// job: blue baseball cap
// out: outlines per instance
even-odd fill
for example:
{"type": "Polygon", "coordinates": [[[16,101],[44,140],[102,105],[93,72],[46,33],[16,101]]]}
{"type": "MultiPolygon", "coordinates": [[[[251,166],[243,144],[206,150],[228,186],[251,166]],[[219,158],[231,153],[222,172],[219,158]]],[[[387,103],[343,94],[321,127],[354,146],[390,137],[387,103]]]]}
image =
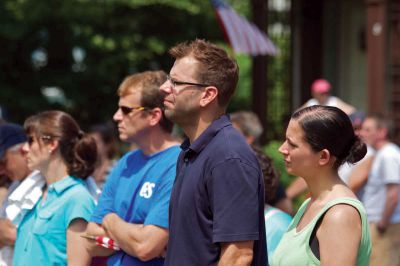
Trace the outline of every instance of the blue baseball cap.
{"type": "Polygon", "coordinates": [[[25,133],[23,128],[19,125],[10,123],[5,123],[7,124],[1,124],[0,127],[0,158],[2,158],[6,151],[11,147],[18,144],[23,143],[27,141],[27,137],[25,133]]]}
{"type": "Polygon", "coordinates": [[[357,111],[353,112],[353,113],[349,115],[349,117],[353,125],[361,125],[363,122],[365,118],[365,113],[361,111],[357,111]]]}

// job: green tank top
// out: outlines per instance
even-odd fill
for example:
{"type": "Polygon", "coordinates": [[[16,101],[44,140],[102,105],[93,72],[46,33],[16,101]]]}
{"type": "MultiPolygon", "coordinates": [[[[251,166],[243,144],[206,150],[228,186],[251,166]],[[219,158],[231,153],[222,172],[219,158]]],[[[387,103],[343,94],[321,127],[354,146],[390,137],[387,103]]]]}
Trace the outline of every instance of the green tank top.
{"type": "Polygon", "coordinates": [[[369,227],[365,210],[361,202],[356,199],[345,197],[347,198],[340,198],[330,201],[325,205],[311,222],[303,228],[300,232],[296,232],[296,228],[310,201],[310,198],[304,202],[295,216],[287,231],[282,238],[274,254],[270,263],[271,266],[303,266],[320,265],[320,261],[316,258],[311,249],[309,243],[311,235],[316,224],[322,215],[331,207],[338,204],[347,204],[356,208],[360,214],[362,225],[362,234],[357,259],[357,266],[368,266],[371,252],[371,244],[369,227]]]}

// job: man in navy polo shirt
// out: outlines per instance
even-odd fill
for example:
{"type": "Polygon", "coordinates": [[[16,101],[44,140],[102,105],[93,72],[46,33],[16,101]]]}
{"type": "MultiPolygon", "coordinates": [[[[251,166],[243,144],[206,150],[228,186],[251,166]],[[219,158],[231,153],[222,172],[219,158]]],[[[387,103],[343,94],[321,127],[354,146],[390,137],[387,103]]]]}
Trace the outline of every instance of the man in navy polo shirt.
{"type": "Polygon", "coordinates": [[[114,116],[114,120],[118,123],[119,136],[121,140],[136,144],[139,148],[128,153],[119,160],[108,177],[96,208],[87,229],[87,234],[93,236],[106,236],[116,241],[121,250],[116,252],[110,249],[96,246],[96,242],[92,240],[87,240],[87,249],[89,254],[93,256],[109,256],[107,265],[127,265],[132,266],[145,265],[160,266],[164,264],[164,260],[161,256],[165,249],[168,238],[168,211],[170,195],[176,172],[176,161],[180,150],[177,142],[171,137],[172,123],[164,117],[162,107],[163,97],[158,88],[166,79],[166,74],[161,71],[149,71],[129,76],[123,81],[118,90],[120,98],[117,111],[114,116]]]}
{"type": "Polygon", "coordinates": [[[164,103],[166,117],[180,125],[188,138],[181,146],[182,150],[178,160],[177,173],[171,197],[169,214],[170,226],[169,231],[170,235],[165,263],[170,266],[189,265],[267,265],[267,260],[264,221],[264,193],[263,176],[255,156],[243,137],[233,128],[229,118],[225,112],[238,80],[238,67],[235,61],[229,58],[224,50],[204,40],[196,40],[188,43],[182,43],[170,49],[170,53],[176,60],[171,70],[168,79],[159,89],[165,94],[164,103]]]}

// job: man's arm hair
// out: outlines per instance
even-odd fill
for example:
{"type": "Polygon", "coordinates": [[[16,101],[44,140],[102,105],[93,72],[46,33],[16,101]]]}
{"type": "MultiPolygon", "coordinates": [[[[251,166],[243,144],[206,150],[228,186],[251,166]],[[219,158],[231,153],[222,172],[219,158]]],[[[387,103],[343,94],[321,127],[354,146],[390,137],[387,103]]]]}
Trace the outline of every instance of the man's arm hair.
{"type": "Polygon", "coordinates": [[[147,261],[161,256],[167,244],[168,238],[168,229],[153,225],[134,224],[126,222],[115,213],[111,213],[104,217],[102,226],[108,235],[117,242],[121,249],[130,255],[138,258],[143,261],[147,261]]]}

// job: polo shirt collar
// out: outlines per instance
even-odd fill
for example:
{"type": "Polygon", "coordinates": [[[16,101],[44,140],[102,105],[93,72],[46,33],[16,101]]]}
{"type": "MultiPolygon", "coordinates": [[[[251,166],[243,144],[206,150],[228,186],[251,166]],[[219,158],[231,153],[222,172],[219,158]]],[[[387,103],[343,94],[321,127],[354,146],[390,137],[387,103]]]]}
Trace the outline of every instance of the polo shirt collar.
{"type": "Polygon", "coordinates": [[[203,150],[219,131],[223,128],[227,126],[231,125],[230,119],[228,115],[222,115],[222,116],[212,122],[209,127],[207,127],[205,131],[191,144],[190,143],[189,139],[187,139],[182,143],[181,147],[184,151],[185,150],[189,149],[198,154],[199,153],[203,150]]]}
{"type": "Polygon", "coordinates": [[[70,176],[68,176],[50,185],[49,186],[49,190],[55,189],[53,190],[58,194],[60,194],[69,188],[73,186],[78,184],[79,182],[77,179],[70,176]]]}

